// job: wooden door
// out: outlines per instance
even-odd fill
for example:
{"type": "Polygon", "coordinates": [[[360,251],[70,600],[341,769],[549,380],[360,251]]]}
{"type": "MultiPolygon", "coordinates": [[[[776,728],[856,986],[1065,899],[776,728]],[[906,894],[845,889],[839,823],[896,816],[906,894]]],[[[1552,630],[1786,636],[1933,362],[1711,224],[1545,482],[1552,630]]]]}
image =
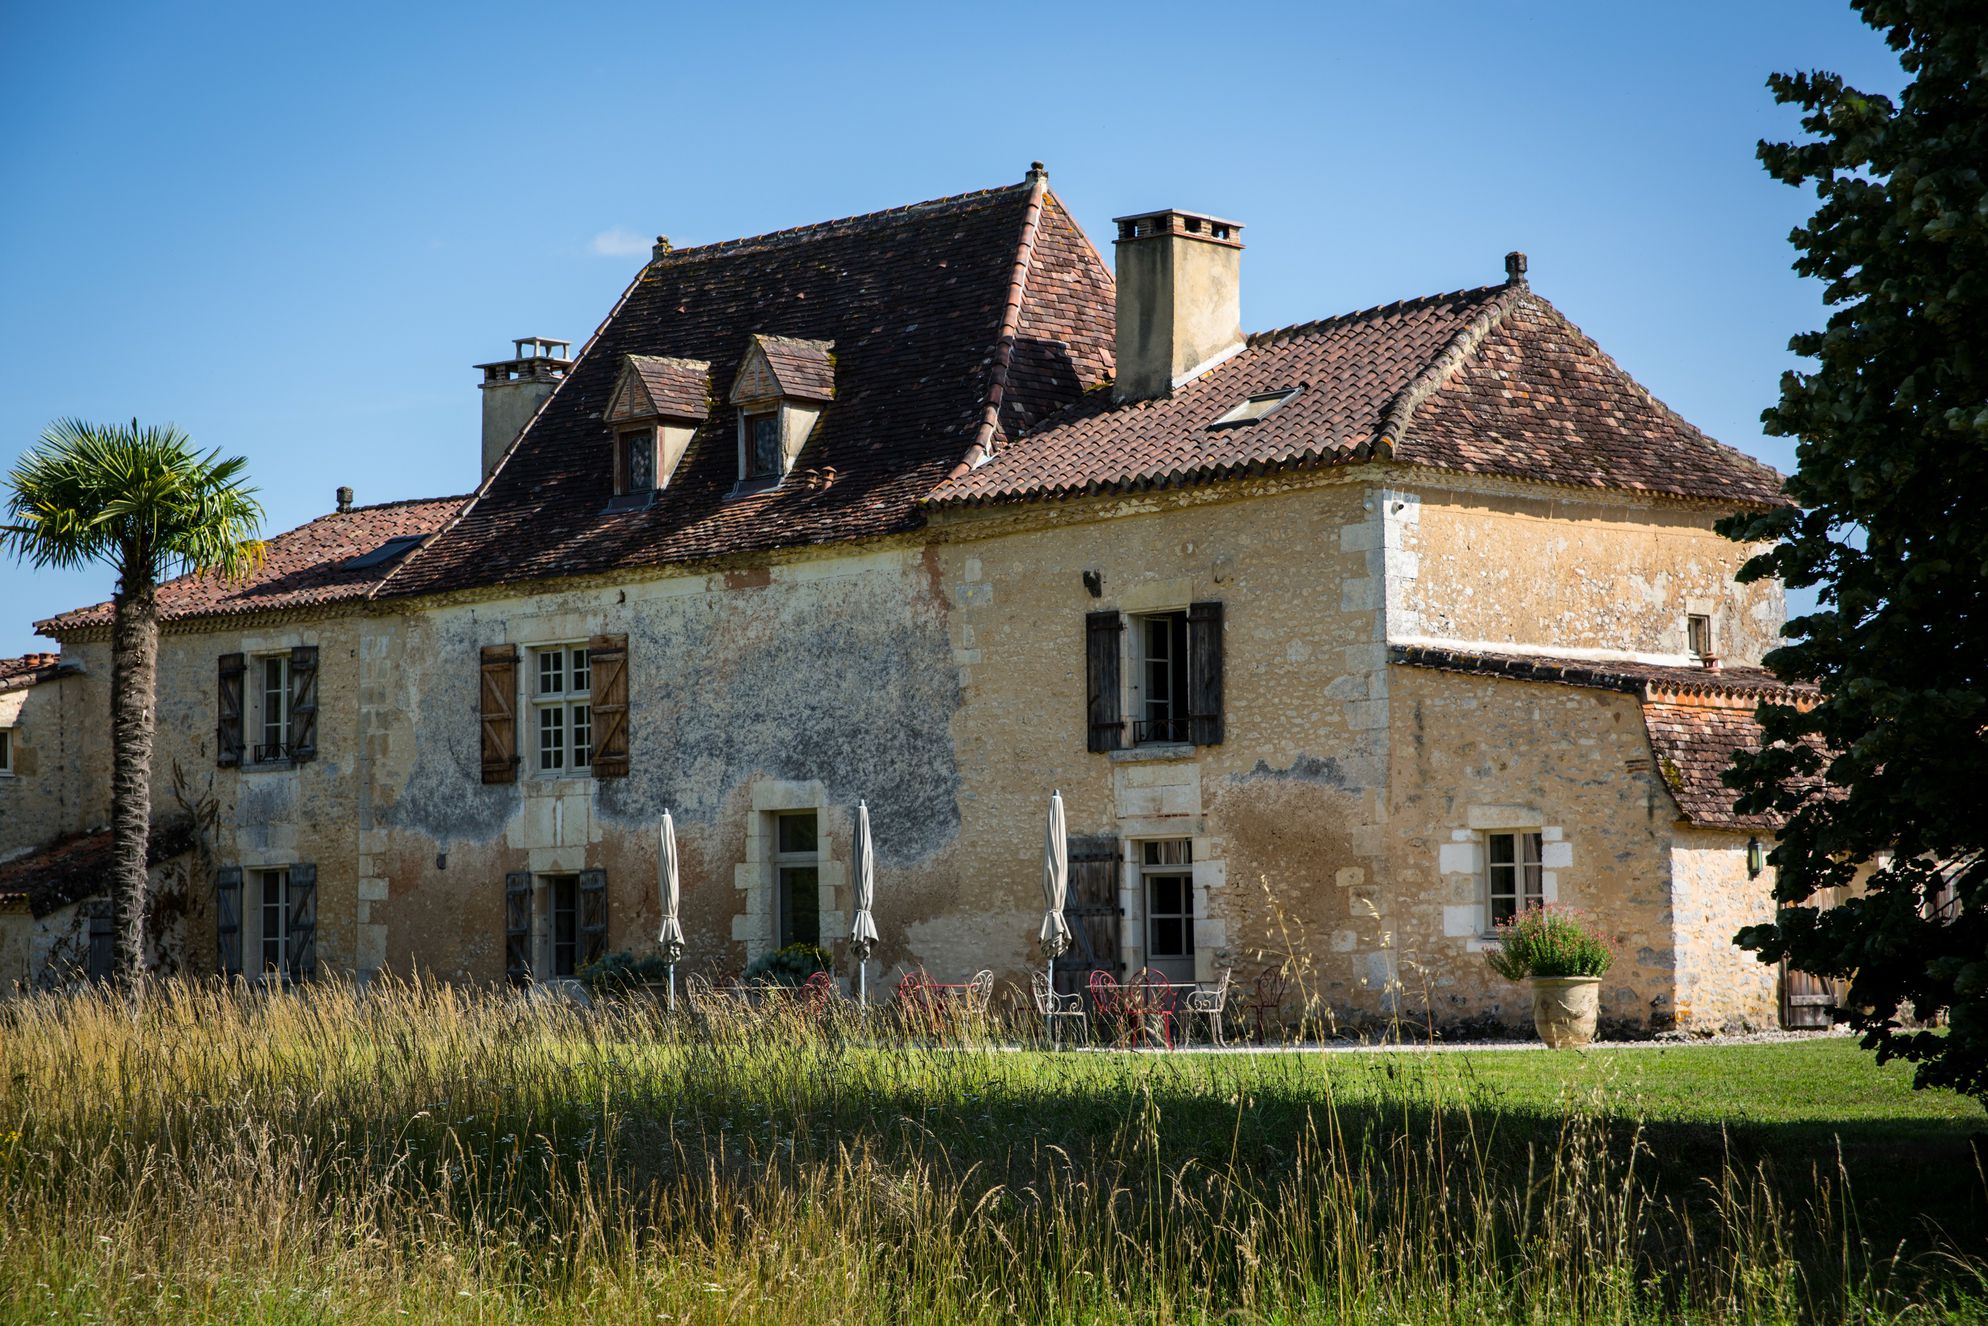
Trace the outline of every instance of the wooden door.
{"type": "Polygon", "coordinates": [[[1064,915],[1072,936],[1070,949],[1056,962],[1056,989],[1067,994],[1085,991],[1091,971],[1103,969],[1122,981],[1121,932],[1123,913],[1119,898],[1120,857],[1118,840],[1114,835],[1071,839],[1068,844],[1069,877],[1064,915]]]}
{"type": "Polygon", "coordinates": [[[1836,1005],[1838,996],[1833,982],[1826,978],[1789,967],[1784,959],[1781,965],[1781,1019],[1783,1027],[1789,1029],[1829,1028],[1832,1024],[1832,1010],[1836,1005]]]}

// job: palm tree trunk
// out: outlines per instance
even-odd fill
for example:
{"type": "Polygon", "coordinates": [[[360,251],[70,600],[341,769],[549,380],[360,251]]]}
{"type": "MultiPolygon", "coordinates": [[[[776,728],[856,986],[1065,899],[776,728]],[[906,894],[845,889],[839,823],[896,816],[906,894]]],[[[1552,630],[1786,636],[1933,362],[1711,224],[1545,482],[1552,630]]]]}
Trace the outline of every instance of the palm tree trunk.
{"type": "Polygon", "coordinates": [[[158,634],[154,586],[148,583],[135,590],[120,590],[113,602],[112,644],[112,811],[113,845],[112,898],[115,929],[115,965],[120,981],[135,986],[144,968],[148,875],[147,861],[151,811],[151,767],[156,715],[155,692],[158,634]]]}

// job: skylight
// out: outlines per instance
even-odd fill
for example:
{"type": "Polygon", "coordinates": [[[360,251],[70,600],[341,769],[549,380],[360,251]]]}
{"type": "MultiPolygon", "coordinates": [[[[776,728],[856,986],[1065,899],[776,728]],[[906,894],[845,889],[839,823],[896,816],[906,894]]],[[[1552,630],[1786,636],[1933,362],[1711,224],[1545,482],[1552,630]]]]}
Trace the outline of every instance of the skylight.
{"type": "Polygon", "coordinates": [[[1302,391],[1302,386],[1251,395],[1207,426],[1211,430],[1250,425],[1268,416],[1302,391]]]}
{"type": "Polygon", "coordinates": [[[403,556],[421,542],[423,536],[400,536],[389,539],[377,548],[349,559],[342,564],[342,569],[354,570],[378,567],[403,556]]]}

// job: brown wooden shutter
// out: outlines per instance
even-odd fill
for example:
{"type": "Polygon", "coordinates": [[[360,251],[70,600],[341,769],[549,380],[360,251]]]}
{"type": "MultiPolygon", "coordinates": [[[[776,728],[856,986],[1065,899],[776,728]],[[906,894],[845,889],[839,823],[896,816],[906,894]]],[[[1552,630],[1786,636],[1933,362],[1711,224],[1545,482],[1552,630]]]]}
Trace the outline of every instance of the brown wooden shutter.
{"type": "Polygon", "coordinates": [[[627,637],[623,635],[599,635],[589,641],[589,659],[591,682],[591,743],[590,768],[595,778],[626,777],[630,766],[628,712],[629,702],[627,637]]]}
{"type": "Polygon", "coordinates": [[[220,656],[218,662],[218,699],[217,764],[222,767],[236,767],[242,763],[244,732],[244,679],[246,668],[245,656],[239,652],[220,656]]]}
{"type": "Polygon", "coordinates": [[[532,877],[530,872],[509,872],[505,877],[505,932],[506,978],[511,985],[528,985],[532,975],[530,944],[530,925],[532,890],[532,877]]]}
{"type": "Polygon", "coordinates": [[[1220,744],[1224,738],[1223,693],[1223,604],[1218,601],[1192,603],[1188,616],[1189,676],[1188,681],[1189,736],[1192,743],[1198,745],[1220,744]]]}
{"type": "Polygon", "coordinates": [[[220,867],[215,874],[216,904],[216,969],[221,975],[232,977],[241,975],[243,950],[240,924],[243,872],[240,867],[220,867]]]}
{"type": "Polygon", "coordinates": [[[1120,904],[1121,851],[1118,837],[1111,835],[1070,838],[1067,844],[1068,886],[1064,915],[1073,939],[1071,951],[1056,962],[1056,990],[1066,994],[1083,994],[1091,971],[1102,970],[1121,976],[1124,970],[1121,941],[1124,911],[1120,904]]]}
{"type": "Polygon", "coordinates": [[[115,930],[113,914],[109,900],[98,900],[83,905],[78,911],[87,918],[88,930],[86,968],[87,978],[94,982],[109,981],[115,973],[115,930]]]}
{"type": "Polygon", "coordinates": [[[607,878],[604,869],[582,870],[578,876],[578,934],[580,940],[575,967],[575,973],[605,957],[607,926],[607,878]]]}
{"type": "Polygon", "coordinates": [[[315,863],[299,863],[288,868],[288,907],[285,919],[286,978],[292,982],[308,979],[316,974],[317,883],[315,863]]]}
{"type": "Polygon", "coordinates": [[[1086,616],[1087,636],[1086,661],[1088,701],[1088,749],[1097,752],[1117,750],[1124,745],[1124,724],[1121,709],[1121,661],[1123,620],[1117,611],[1091,612],[1086,616]]]}
{"type": "Polygon", "coordinates": [[[297,646],[291,650],[289,675],[290,758],[297,763],[315,759],[318,709],[318,646],[297,646]]]}
{"type": "Polygon", "coordinates": [[[486,784],[514,783],[517,776],[517,651],[515,645],[484,646],[481,651],[481,758],[482,782],[486,784]]]}

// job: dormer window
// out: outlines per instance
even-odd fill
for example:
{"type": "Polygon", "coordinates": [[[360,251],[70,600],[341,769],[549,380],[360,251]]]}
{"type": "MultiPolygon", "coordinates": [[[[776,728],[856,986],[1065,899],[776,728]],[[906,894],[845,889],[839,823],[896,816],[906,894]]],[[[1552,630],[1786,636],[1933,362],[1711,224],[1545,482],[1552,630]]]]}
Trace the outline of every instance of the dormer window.
{"type": "Polygon", "coordinates": [[[1251,425],[1270,415],[1300,393],[1302,387],[1293,387],[1252,395],[1233,407],[1208,425],[1210,431],[1251,425]]]}
{"type": "Polygon", "coordinates": [[[751,337],[728,399],[738,408],[739,491],[755,491],[775,485],[790,471],[808,442],[824,409],[833,397],[834,360],[832,343],[760,334],[751,337]]]}
{"type": "Polygon", "coordinates": [[[655,428],[623,429],[617,436],[617,462],[616,491],[618,495],[651,494],[656,488],[656,432],[655,428]]]}
{"type": "Polygon", "coordinates": [[[696,429],[710,414],[710,369],[706,362],[655,356],[628,355],[602,417],[613,432],[612,455],[613,493],[609,511],[640,509],[650,505],[657,491],[666,488],[696,429]]]}

